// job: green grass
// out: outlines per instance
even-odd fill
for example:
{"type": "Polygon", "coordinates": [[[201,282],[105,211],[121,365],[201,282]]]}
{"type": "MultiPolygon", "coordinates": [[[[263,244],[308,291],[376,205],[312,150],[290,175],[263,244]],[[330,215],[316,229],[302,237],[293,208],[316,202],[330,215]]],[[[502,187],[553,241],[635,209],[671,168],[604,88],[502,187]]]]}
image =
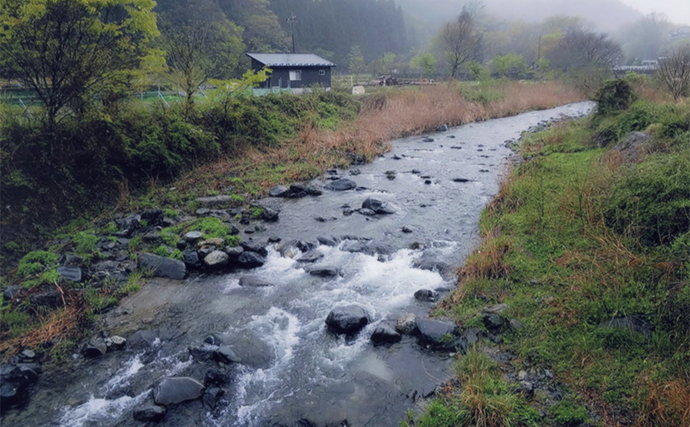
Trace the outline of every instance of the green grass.
{"type": "MultiPolygon", "coordinates": [[[[525,138],[520,150],[531,159],[515,168],[496,199],[482,214],[480,226],[484,239],[479,251],[468,257],[450,312],[464,327],[477,326],[479,310],[487,304],[505,302],[525,328],[506,337],[506,346],[520,356],[514,369],[521,369],[520,360],[529,360],[533,366],[552,368],[558,381],[564,382],[571,397],[545,410],[551,414],[549,425],[568,426],[589,420],[589,412],[581,402],[594,401],[605,415],[624,421],[640,421],[641,426],[681,425],[690,421],[690,414],[682,412],[690,405],[690,270],[690,162],[690,133],[676,135],[662,129],[678,129],[686,116],[681,107],[647,106],[637,103],[629,110],[592,121],[582,120],[525,138]],[[597,144],[602,126],[628,130],[643,126],[655,128],[655,139],[650,146],[652,151],[639,165],[619,166],[597,144]],[[625,330],[597,327],[602,322],[627,315],[642,315],[654,330],[649,336],[625,330]],[[653,117],[653,123],[643,120],[638,117],[653,117]]],[[[461,366],[460,375],[475,381],[486,396],[506,407],[512,404],[501,385],[461,366]]],[[[456,415],[467,414],[455,404],[456,415]]],[[[491,367],[482,367],[479,371],[492,371],[491,367]]]]}

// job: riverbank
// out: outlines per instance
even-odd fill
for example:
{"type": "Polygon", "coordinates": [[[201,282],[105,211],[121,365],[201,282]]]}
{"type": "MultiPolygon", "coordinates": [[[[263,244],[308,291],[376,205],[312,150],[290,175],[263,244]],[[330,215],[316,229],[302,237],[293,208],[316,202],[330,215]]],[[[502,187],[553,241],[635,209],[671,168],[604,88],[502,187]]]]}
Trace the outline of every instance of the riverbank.
{"type": "Polygon", "coordinates": [[[573,426],[690,426],[690,403],[689,278],[690,180],[690,109],[688,105],[655,104],[643,99],[620,111],[600,112],[592,118],[563,124],[544,132],[523,137],[518,147],[524,161],[514,166],[495,200],[484,210],[480,224],[482,242],[459,273],[458,288],[442,305],[437,314],[453,317],[461,328],[477,328],[482,338],[474,350],[459,358],[458,371],[459,383],[431,405],[422,417],[408,419],[409,425],[432,427],[467,425],[504,426],[524,425],[573,426]]]}

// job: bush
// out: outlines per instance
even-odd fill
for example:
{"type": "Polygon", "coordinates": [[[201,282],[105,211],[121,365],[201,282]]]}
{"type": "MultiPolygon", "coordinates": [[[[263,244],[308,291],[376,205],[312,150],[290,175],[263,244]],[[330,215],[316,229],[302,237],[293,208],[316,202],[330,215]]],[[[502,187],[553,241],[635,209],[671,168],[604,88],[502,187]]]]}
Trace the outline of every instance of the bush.
{"type": "Polygon", "coordinates": [[[618,232],[639,238],[643,244],[651,246],[671,244],[678,236],[690,230],[690,157],[690,146],[680,153],[651,155],[642,163],[625,172],[614,188],[606,205],[604,213],[607,224],[618,232]]]}
{"type": "Polygon", "coordinates": [[[637,98],[637,96],[632,86],[628,81],[621,79],[616,79],[604,82],[603,86],[598,89],[593,98],[598,104],[597,115],[607,115],[628,109],[637,98]]]}

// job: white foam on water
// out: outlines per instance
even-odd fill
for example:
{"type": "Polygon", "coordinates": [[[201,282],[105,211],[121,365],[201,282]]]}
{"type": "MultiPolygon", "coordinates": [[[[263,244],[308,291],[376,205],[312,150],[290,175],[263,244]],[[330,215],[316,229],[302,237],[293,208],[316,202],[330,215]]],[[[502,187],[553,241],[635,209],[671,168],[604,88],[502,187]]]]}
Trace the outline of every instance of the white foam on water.
{"type": "Polygon", "coordinates": [[[71,427],[82,427],[87,423],[111,421],[119,418],[127,410],[131,408],[146,398],[150,394],[150,390],[147,390],[142,393],[134,397],[128,396],[123,396],[113,400],[109,400],[101,398],[90,397],[88,401],[74,408],[64,408],[63,413],[60,419],[60,425],[71,427]]]}
{"type": "Polygon", "coordinates": [[[254,332],[274,349],[276,361],[269,369],[246,370],[238,376],[238,388],[237,399],[240,404],[237,410],[237,418],[243,423],[250,423],[261,413],[260,409],[266,404],[272,401],[287,370],[291,366],[291,362],[294,356],[294,350],[300,342],[298,334],[300,330],[300,323],[297,317],[279,308],[271,307],[265,315],[257,316],[252,316],[252,320],[247,324],[247,328],[254,332]],[[269,395],[261,398],[257,401],[246,402],[247,396],[256,390],[260,395],[269,390],[273,390],[269,395]]]}
{"type": "Polygon", "coordinates": [[[129,361],[125,367],[116,372],[110,380],[104,385],[104,389],[107,391],[115,390],[114,389],[128,384],[128,380],[139,372],[140,369],[144,367],[144,365],[141,361],[141,356],[137,354],[129,361]]]}

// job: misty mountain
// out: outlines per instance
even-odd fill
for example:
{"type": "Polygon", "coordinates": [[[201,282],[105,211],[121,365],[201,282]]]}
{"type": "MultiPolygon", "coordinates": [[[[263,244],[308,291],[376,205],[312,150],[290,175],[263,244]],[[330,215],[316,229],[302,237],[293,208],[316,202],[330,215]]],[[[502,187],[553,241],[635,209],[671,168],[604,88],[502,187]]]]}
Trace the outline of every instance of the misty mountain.
{"type": "Polygon", "coordinates": [[[435,28],[448,21],[450,17],[458,15],[464,5],[483,5],[482,12],[509,20],[522,20],[528,22],[538,22],[552,15],[579,16],[593,24],[597,30],[611,32],[642,17],[642,13],[618,0],[485,0],[481,1],[465,0],[396,0],[407,14],[435,28]]]}

